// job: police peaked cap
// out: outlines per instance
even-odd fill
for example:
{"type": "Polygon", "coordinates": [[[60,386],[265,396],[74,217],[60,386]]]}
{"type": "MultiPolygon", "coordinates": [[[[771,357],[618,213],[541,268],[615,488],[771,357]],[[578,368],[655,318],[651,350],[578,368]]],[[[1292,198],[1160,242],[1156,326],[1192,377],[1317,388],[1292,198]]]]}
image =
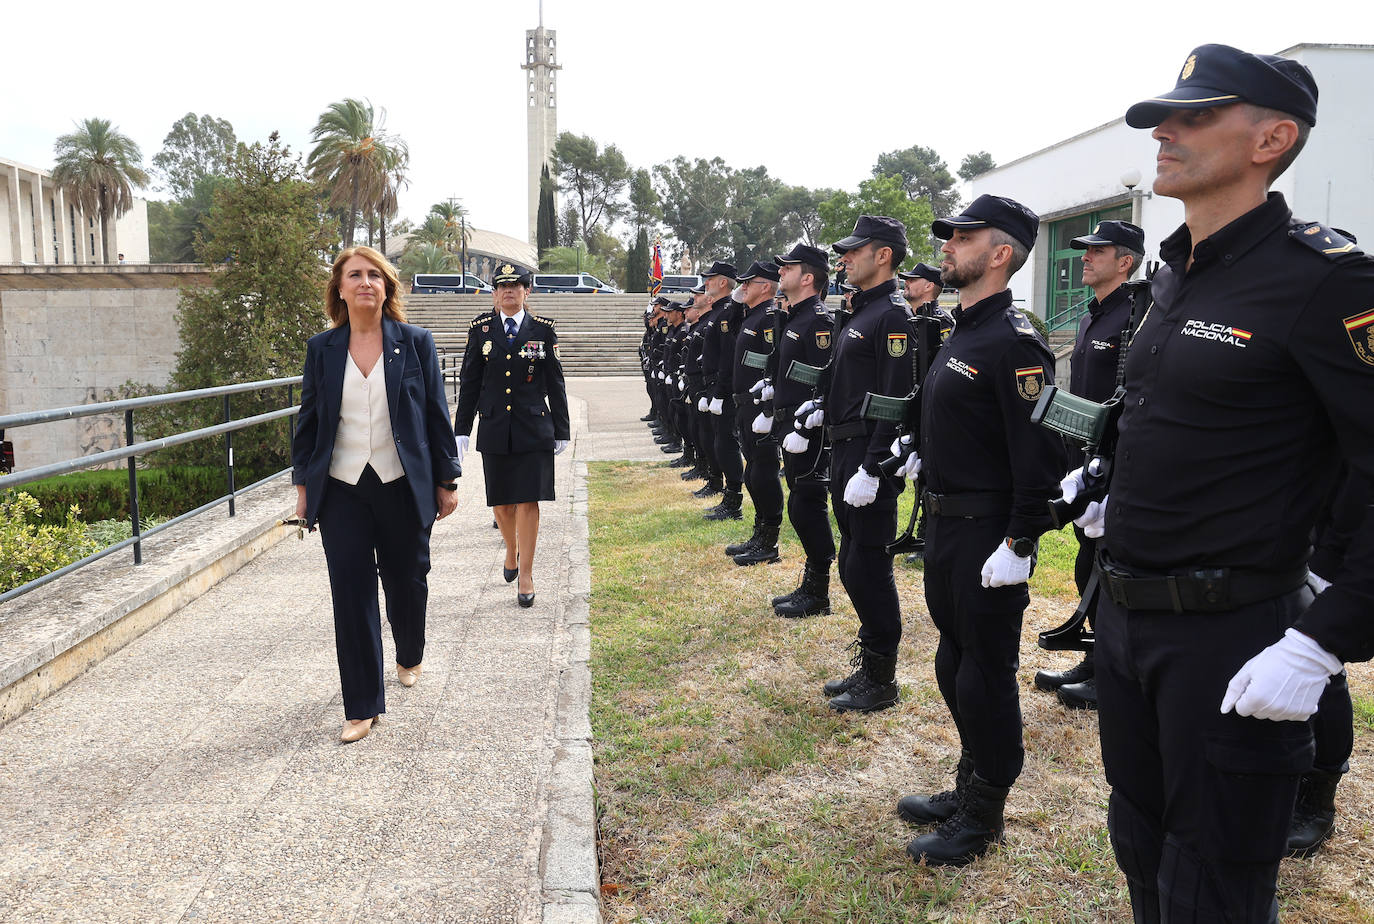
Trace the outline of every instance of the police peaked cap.
{"type": "Polygon", "coordinates": [[[529,287],[532,282],[530,271],[520,266],[508,263],[499,265],[493,275],[491,282],[493,286],[515,283],[529,287]]]}
{"type": "Polygon", "coordinates": [[[1092,233],[1071,239],[1070,245],[1073,249],[1085,250],[1092,246],[1107,245],[1116,245],[1123,246],[1138,253],[1144,253],[1144,233],[1142,228],[1129,222],[1113,220],[1098,222],[1092,233]]]}
{"type": "Polygon", "coordinates": [[[876,216],[860,215],[850,236],[832,244],[832,249],[841,254],[865,245],[871,241],[876,243],[907,248],[906,228],[900,220],[885,216],[876,216]]]}
{"type": "Polygon", "coordinates": [[[724,276],[733,280],[737,280],[737,271],[735,266],[729,263],[721,261],[714,261],[710,269],[702,273],[703,278],[708,278],[712,276],[724,276]]]}
{"type": "Polygon", "coordinates": [[[1134,104],[1126,111],[1125,120],[1133,128],[1151,128],[1159,125],[1173,109],[1197,109],[1243,102],[1289,114],[1311,126],[1315,125],[1318,89],[1311,71],[1299,62],[1278,56],[1248,53],[1227,45],[1209,44],[1195,48],[1184,63],[1174,88],[1158,96],[1134,104]]]}
{"type": "Polygon", "coordinates": [[[779,268],[775,264],[768,262],[753,261],[747,270],[737,277],[737,282],[743,282],[751,280],[757,277],[776,282],[780,280],[779,268]]]}
{"type": "Polygon", "coordinates": [[[1039,224],[1039,216],[1023,205],[1009,198],[985,194],[977,198],[959,215],[934,221],[931,226],[932,233],[939,239],[950,239],[957,230],[974,230],[986,227],[994,227],[1007,233],[1029,250],[1034,246],[1039,224]]]}
{"type": "Polygon", "coordinates": [[[790,264],[804,264],[829,272],[830,267],[828,258],[825,252],[818,248],[803,244],[796,244],[787,255],[774,255],[773,262],[780,266],[790,264]]]}
{"type": "Polygon", "coordinates": [[[917,263],[910,272],[898,273],[898,277],[904,281],[916,278],[920,278],[933,283],[939,287],[943,287],[940,269],[924,263],[917,263]]]}

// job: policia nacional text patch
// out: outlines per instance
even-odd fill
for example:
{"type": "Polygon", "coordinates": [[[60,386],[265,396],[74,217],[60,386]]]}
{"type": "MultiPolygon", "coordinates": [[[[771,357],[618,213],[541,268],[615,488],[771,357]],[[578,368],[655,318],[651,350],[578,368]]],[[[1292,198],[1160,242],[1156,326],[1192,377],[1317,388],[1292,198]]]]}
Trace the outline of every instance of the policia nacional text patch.
{"type": "Polygon", "coordinates": [[[1044,384],[1044,369],[1040,366],[1015,369],[1017,390],[1021,397],[1029,401],[1037,401],[1042,391],[1044,384]]]}
{"type": "Polygon", "coordinates": [[[1374,366],[1374,310],[1369,310],[1354,316],[1346,318],[1343,322],[1355,353],[1358,358],[1365,363],[1374,366]]]}

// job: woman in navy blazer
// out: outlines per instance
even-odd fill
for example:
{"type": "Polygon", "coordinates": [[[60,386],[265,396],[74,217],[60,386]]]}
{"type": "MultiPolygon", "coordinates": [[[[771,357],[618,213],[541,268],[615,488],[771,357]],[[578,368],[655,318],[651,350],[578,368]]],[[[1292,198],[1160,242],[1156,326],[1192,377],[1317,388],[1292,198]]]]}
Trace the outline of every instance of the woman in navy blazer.
{"type": "Polygon", "coordinates": [[[456,509],[456,479],[461,472],[433,338],[427,330],[407,324],[397,274],[382,254],[366,246],[346,249],[335,260],[326,294],[326,310],[333,327],[308,341],[299,413],[293,445],[293,482],[297,487],[297,514],[311,527],[319,525],[329,573],[346,721],[340,739],[346,743],[366,736],[385,707],[377,582],[380,575],[395,644],[398,679],[405,686],[414,685],[422,669],[431,525],[456,509]]]}

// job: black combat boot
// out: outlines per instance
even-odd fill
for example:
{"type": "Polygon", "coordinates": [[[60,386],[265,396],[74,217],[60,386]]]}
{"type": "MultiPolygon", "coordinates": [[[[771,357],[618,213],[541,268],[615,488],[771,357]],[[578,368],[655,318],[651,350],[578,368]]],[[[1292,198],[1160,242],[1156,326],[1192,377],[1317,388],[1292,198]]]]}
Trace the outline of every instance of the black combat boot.
{"type": "Polygon", "coordinates": [[[1000,841],[1004,830],[1004,809],[1009,787],[994,787],[973,772],[967,784],[957,811],[932,832],[912,840],[905,850],[918,864],[923,860],[930,866],[962,866],[984,854],[991,845],[1000,841]]]}
{"type": "Polygon", "coordinates": [[[799,579],[799,586],[795,589],[785,594],[774,596],[771,600],[771,604],[775,609],[779,604],[792,599],[802,590],[802,585],[804,584],[806,571],[809,567],[809,562],[804,565],[804,569],[802,575],[799,579]]]}
{"type": "Polygon", "coordinates": [[[669,467],[678,468],[692,468],[695,464],[695,454],[690,446],[685,446],[683,453],[679,458],[673,460],[669,463],[669,467]]]}
{"type": "Polygon", "coordinates": [[[705,498],[721,494],[723,489],[721,476],[713,474],[709,476],[705,485],[692,492],[693,496],[699,498],[705,498]]]}
{"type": "Polygon", "coordinates": [[[1082,682],[1062,685],[1057,692],[1057,697],[1064,706],[1071,709],[1086,709],[1093,710],[1097,709],[1097,697],[1095,679],[1090,678],[1082,682]]]}
{"type": "Polygon", "coordinates": [[[1094,663],[1093,652],[1090,647],[1081,662],[1068,670],[1060,671],[1049,671],[1045,670],[1037,671],[1034,677],[1034,683],[1037,688],[1050,692],[1054,692],[1064,685],[1081,683],[1094,678],[1094,663]]]}
{"type": "MultiPolygon", "coordinates": [[[[784,598],[775,600],[774,608],[777,615],[789,618],[800,618],[831,613],[829,595],[830,561],[814,562],[808,559],[805,564],[801,585],[796,592],[784,598]]],[[[841,689],[832,695],[837,695],[845,691],[841,689]]]]}
{"type": "Polygon", "coordinates": [[[659,447],[664,454],[677,454],[683,452],[683,445],[679,442],[670,442],[659,447]]]}
{"type": "Polygon", "coordinates": [[[778,539],[780,530],[780,518],[763,522],[756,527],[756,541],[732,557],[737,566],[747,566],[762,563],[771,563],[779,561],[778,539]]]}
{"type": "Polygon", "coordinates": [[[1306,858],[1312,856],[1329,837],[1334,827],[1335,806],[1334,795],[1340,778],[1349,768],[1347,764],[1337,771],[1311,770],[1304,774],[1300,782],[1287,842],[1287,857],[1306,858]]]}
{"type": "Polygon", "coordinates": [[[973,774],[973,755],[966,747],[962,752],[957,766],[954,789],[929,796],[917,795],[903,797],[898,802],[897,813],[903,820],[915,824],[927,824],[944,822],[955,814],[961,802],[963,794],[973,774]]]}
{"type": "Polygon", "coordinates": [[[727,488],[722,493],[722,499],[720,504],[704,513],[703,519],[714,521],[733,520],[742,520],[742,501],[743,495],[742,491],[732,491],[727,488]]]}
{"type": "Polygon", "coordinates": [[[862,640],[857,638],[844,649],[851,654],[848,663],[853,670],[846,678],[826,682],[823,688],[823,694],[828,698],[836,697],[846,692],[857,683],[863,673],[862,640]]]}
{"type": "Polygon", "coordinates": [[[761,519],[756,515],[751,536],[746,540],[725,546],[724,553],[728,556],[732,557],[751,550],[757,543],[759,538],[761,526],[761,519]]]}
{"type": "Polygon", "coordinates": [[[659,419],[654,411],[650,411],[650,413],[641,417],[640,421],[652,424],[659,419]]]}
{"type": "Polygon", "coordinates": [[[703,463],[698,459],[694,459],[689,467],[684,471],[679,474],[682,481],[690,481],[699,478],[706,478],[707,474],[702,467],[703,463]]]}
{"type": "Polygon", "coordinates": [[[661,445],[672,443],[674,439],[673,435],[666,430],[659,430],[654,433],[654,442],[661,445]]]}
{"type": "Polygon", "coordinates": [[[849,689],[829,701],[829,707],[837,711],[872,712],[887,708],[897,703],[899,696],[899,687],[895,680],[897,655],[881,655],[863,646],[861,675],[849,689]]]}

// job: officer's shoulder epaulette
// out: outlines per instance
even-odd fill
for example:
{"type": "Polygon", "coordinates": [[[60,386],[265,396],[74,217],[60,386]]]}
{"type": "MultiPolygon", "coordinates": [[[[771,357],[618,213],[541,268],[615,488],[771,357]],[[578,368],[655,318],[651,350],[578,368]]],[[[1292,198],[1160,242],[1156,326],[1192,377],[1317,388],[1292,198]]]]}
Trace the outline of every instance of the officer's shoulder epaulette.
{"type": "Polygon", "coordinates": [[[552,328],[556,325],[554,320],[531,314],[531,320],[542,323],[552,328]]]}
{"type": "Polygon", "coordinates": [[[470,324],[470,329],[482,323],[488,323],[494,319],[494,312],[484,312],[476,317],[470,324]]]}
{"type": "Polygon", "coordinates": [[[1363,253],[1357,246],[1353,235],[1324,225],[1319,222],[1295,222],[1290,226],[1288,234],[1291,239],[1315,251],[1333,261],[1348,255],[1359,255],[1363,253]]]}
{"type": "Polygon", "coordinates": [[[1010,307],[1004,312],[1004,317],[1019,336],[1033,339],[1043,344],[1043,339],[1027,316],[1021,311],[1014,307],[1010,307]]]}

